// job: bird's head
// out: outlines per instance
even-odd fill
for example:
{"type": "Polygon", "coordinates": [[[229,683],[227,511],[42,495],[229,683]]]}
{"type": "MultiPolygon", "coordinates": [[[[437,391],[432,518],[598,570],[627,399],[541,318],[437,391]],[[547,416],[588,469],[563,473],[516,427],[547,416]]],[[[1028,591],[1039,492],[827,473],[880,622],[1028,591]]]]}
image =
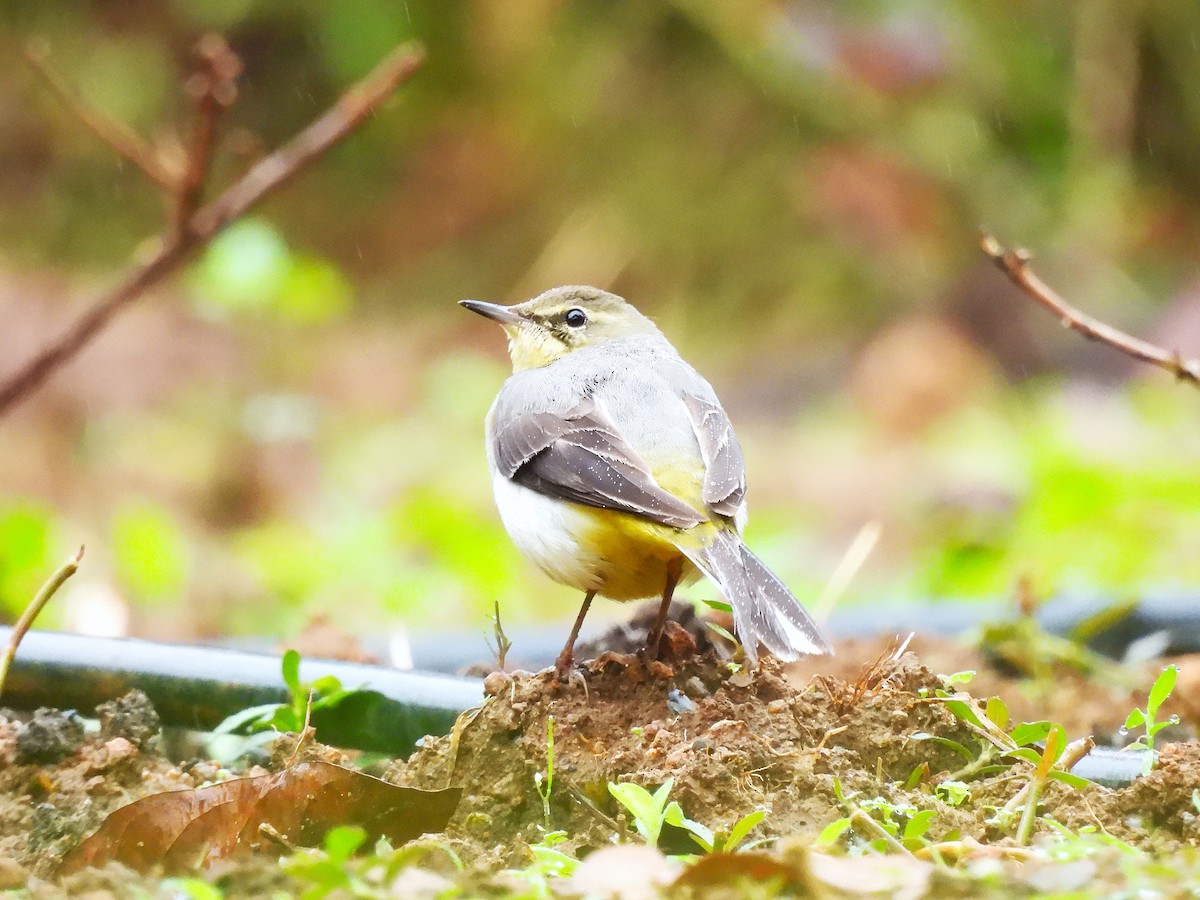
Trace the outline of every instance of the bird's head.
{"type": "Polygon", "coordinates": [[[644,334],[659,334],[658,330],[652,322],[619,296],[588,286],[565,286],[549,290],[530,300],[509,307],[475,300],[459,301],[464,307],[499,322],[507,333],[514,371],[544,366],[573,351],[618,338],[644,334]]]}

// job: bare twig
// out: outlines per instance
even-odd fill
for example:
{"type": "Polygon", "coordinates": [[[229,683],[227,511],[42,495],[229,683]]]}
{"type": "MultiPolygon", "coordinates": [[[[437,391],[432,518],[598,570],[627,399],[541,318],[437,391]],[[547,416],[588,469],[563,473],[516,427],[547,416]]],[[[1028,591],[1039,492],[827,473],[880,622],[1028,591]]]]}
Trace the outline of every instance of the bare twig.
{"type": "Polygon", "coordinates": [[[0,417],[40,385],[55,371],[77,354],[119,311],[177,269],[225,227],[271,193],[279,189],[361,125],[392,92],[415,73],[423,61],[423,52],[413,44],[399,47],[342,96],[333,106],[281,148],[261,160],[213,201],[198,209],[187,221],[184,228],[172,228],[161,236],[158,249],[146,260],[130,268],[119,283],[105,292],[57,339],[0,384],[0,417]]]}
{"type": "Polygon", "coordinates": [[[200,39],[195,51],[200,66],[187,83],[187,91],[194,99],[196,111],[186,164],[175,191],[174,223],[177,229],[184,228],[201,201],[203,189],[207,179],[221,121],[237,97],[236,80],[242,69],[241,61],[220,35],[210,34],[200,39]]]}
{"type": "Polygon", "coordinates": [[[173,191],[178,181],[178,175],[170,169],[153,147],[127,125],[90,107],[76,95],[47,63],[48,49],[43,42],[31,42],[24,51],[24,56],[30,66],[61,103],[90,131],[119,155],[131,163],[153,182],[165,190],[173,191]]]}
{"type": "Polygon", "coordinates": [[[84,548],[82,545],[77,552],[53,574],[37,593],[13,627],[3,655],[0,659],[0,695],[2,695],[7,676],[21,642],[37,617],[50,600],[62,586],[78,569],[84,554],[84,548]]]}
{"type": "Polygon", "coordinates": [[[1031,270],[1028,251],[1004,247],[991,233],[983,232],[980,239],[981,248],[1001,271],[1030,297],[1056,315],[1064,327],[1074,330],[1090,340],[1099,341],[1131,357],[1164,369],[1180,379],[1200,388],[1200,360],[1183,358],[1178,351],[1170,351],[1130,335],[1104,323],[1070,305],[1031,270]]]}

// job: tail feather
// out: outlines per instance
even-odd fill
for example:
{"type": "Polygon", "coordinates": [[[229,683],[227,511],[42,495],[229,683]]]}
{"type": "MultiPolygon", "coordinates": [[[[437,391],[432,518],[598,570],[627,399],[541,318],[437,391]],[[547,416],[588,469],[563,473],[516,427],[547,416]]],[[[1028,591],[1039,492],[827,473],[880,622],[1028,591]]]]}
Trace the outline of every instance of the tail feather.
{"type": "Polygon", "coordinates": [[[778,577],[744,545],[738,536],[730,531],[720,531],[713,540],[698,548],[680,548],[697,567],[719,587],[732,608],[735,630],[750,664],[757,662],[757,647],[759,642],[780,660],[793,661],[804,655],[832,655],[833,650],[817,624],[778,577]]]}

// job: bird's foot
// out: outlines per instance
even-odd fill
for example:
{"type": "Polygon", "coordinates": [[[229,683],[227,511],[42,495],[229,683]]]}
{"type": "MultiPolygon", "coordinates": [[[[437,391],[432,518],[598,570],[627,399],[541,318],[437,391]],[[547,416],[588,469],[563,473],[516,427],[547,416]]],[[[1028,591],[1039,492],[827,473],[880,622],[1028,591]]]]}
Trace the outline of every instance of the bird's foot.
{"type": "Polygon", "coordinates": [[[574,683],[583,680],[583,668],[575,663],[573,654],[564,652],[557,658],[553,669],[556,681],[561,684],[574,683]]]}

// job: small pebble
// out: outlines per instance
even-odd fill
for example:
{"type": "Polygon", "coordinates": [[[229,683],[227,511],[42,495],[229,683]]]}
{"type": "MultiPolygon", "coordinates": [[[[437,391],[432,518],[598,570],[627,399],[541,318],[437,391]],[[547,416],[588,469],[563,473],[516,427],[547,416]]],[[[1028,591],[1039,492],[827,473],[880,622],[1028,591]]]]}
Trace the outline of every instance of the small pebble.
{"type": "Polygon", "coordinates": [[[132,690],[118,699],[101,704],[96,709],[101,735],[104,739],[117,738],[126,739],[139,749],[145,750],[156,742],[161,732],[161,720],[146,694],[139,690],[132,690]]]}
{"type": "Polygon", "coordinates": [[[732,675],[727,681],[731,686],[742,688],[749,687],[753,682],[753,677],[749,672],[744,669],[732,675]]]}
{"type": "Polygon", "coordinates": [[[710,696],[710,692],[707,687],[698,676],[691,676],[685,683],[683,688],[686,694],[693,699],[701,699],[710,696]]]}
{"type": "Polygon", "coordinates": [[[697,708],[695,702],[680,690],[676,689],[671,689],[667,695],[667,706],[672,713],[678,715],[695,712],[697,708]]]}
{"type": "Polygon", "coordinates": [[[506,673],[499,671],[493,671],[486,676],[483,683],[483,691],[486,696],[497,696],[508,689],[513,679],[506,673]]]}
{"type": "Polygon", "coordinates": [[[34,714],[33,718],[22,727],[17,736],[17,754],[19,763],[55,763],[75,753],[84,741],[84,728],[83,721],[74,710],[61,711],[48,708],[40,708],[34,714]]]}
{"type": "Polygon", "coordinates": [[[786,700],[778,699],[769,702],[766,707],[769,714],[778,715],[784,713],[788,710],[788,704],[786,700]]]}

